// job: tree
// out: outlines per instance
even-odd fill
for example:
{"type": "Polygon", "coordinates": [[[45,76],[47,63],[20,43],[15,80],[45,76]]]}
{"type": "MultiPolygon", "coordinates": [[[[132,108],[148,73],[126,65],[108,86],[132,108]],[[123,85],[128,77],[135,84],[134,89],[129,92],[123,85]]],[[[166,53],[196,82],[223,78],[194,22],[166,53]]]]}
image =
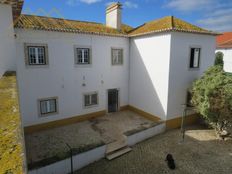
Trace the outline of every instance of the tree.
{"type": "Polygon", "coordinates": [[[219,65],[223,66],[224,62],[223,60],[223,56],[224,56],[222,52],[220,52],[220,51],[216,53],[215,62],[214,63],[215,65],[219,65]]]}
{"type": "Polygon", "coordinates": [[[217,130],[219,134],[226,131],[227,132],[232,133],[232,75],[227,73],[223,71],[223,67],[219,65],[211,67],[206,71],[202,77],[194,82],[192,89],[192,96],[193,96],[191,101],[193,105],[194,105],[196,109],[211,126],[217,130]]]}

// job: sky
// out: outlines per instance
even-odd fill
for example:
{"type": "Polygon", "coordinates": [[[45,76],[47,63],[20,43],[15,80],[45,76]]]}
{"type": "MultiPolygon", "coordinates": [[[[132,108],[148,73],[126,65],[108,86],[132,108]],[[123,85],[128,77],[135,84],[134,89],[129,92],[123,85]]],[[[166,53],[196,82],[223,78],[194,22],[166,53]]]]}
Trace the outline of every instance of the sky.
{"type": "MultiPolygon", "coordinates": [[[[172,15],[182,19],[193,24],[210,30],[223,32],[226,31],[232,31],[232,0],[117,0],[123,4],[122,22],[133,27],[136,27],[150,21],[166,16],[172,15]]],[[[108,5],[114,1],[110,0],[38,0],[24,0],[23,14],[28,14],[57,17],[61,18],[96,22],[105,23],[105,10],[108,5]]]]}

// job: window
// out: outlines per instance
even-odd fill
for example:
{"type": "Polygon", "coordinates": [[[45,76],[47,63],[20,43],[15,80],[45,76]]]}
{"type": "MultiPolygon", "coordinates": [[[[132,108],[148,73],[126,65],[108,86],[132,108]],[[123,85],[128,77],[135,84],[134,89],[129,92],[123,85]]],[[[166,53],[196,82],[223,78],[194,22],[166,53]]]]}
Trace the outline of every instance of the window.
{"type": "Polygon", "coordinates": [[[39,100],[40,112],[41,115],[45,115],[50,114],[57,113],[57,98],[49,98],[47,99],[41,99],[39,100]]]}
{"type": "Polygon", "coordinates": [[[199,68],[200,57],[200,53],[201,49],[199,48],[191,48],[190,57],[190,68],[199,68]]]}
{"type": "Polygon", "coordinates": [[[47,45],[39,44],[25,44],[25,48],[26,62],[27,65],[47,65],[48,63],[47,45]]]}
{"type": "Polygon", "coordinates": [[[91,58],[90,48],[76,48],[76,54],[75,56],[76,60],[76,64],[91,64],[91,60],[90,56],[91,58]]]}
{"type": "Polygon", "coordinates": [[[98,93],[97,92],[93,92],[93,93],[84,94],[84,106],[87,107],[94,106],[98,104],[98,93]]]}
{"type": "Polygon", "coordinates": [[[122,65],[123,63],[123,49],[112,49],[112,65],[122,65]]]}

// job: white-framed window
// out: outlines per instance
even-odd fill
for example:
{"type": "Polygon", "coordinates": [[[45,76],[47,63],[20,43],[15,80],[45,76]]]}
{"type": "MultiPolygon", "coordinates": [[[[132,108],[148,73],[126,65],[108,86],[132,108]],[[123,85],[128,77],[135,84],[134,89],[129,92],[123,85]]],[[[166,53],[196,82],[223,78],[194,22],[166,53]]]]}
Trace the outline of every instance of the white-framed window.
{"type": "Polygon", "coordinates": [[[91,64],[91,49],[89,48],[75,48],[75,53],[76,51],[75,57],[75,61],[76,59],[75,63],[78,64],[91,64]]]}
{"type": "Polygon", "coordinates": [[[84,94],[84,98],[83,96],[84,100],[84,107],[89,107],[98,105],[98,93],[96,92],[90,92],[92,93],[88,93],[84,94]]]}
{"type": "Polygon", "coordinates": [[[112,65],[122,65],[123,63],[123,49],[119,49],[113,48],[111,49],[112,59],[112,65]]]}
{"type": "Polygon", "coordinates": [[[190,48],[190,61],[189,68],[199,68],[200,64],[200,58],[201,48],[190,48]]]}
{"type": "Polygon", "coordinates": [[[57,109],[58,111],[57,102],[58,98],[56,97],[52,97],[54,98],[40,99],[39,100],[39,106],[40,114],[41,116],[50,114],[54,114],[58,112],[57,109]]]}
{"type": "Polygon", "coordinates": [[[29,65],[47,65],[48,63],[48,48],[46,44],[25,44],[25,50],[26,64],[29,65]]]}

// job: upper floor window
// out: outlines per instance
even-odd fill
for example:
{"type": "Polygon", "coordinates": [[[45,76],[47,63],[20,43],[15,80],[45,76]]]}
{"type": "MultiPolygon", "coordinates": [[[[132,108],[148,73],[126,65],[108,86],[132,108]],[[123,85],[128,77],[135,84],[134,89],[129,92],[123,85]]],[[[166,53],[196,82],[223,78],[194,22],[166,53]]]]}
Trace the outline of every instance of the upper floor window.
{"type": "Polygon", "coordinates": [[[122,65],[123,63],[123,49],[116,49],[112,48],[111,52],[112,50],[112,65],[122,65]]]}
{"type": "Polygon", "coordinates": [[[190,63],[189,67],[192,68],[199,68],[200,60],[200,56],[201,48],[191,48],[190,51],[190,63]]]}
{"type": "Polygon", "coordinates": [[[78,64],[91,64],[91,49],[89,48],[75,48],[75,63],[78,64]]]}
{"type": "Polygon", "coordinates": [[[98,93],[96,92],[91,92],[93,93],[84,94],[84,106],[87,107],[94,106],[98,104],[98,93]]]}
{"type": "Polygon", "coordinates": [[[26,62],[27,65],[47,65],[48,63],[48,52],[47,45],[45,44],[25,44],[25,48],[26,62]]]}
{"type": "Polygon", "coordinates": [[[40,109],[40,113],[42,116],[45,115],[49,114],[53,114],[57,113],[57,99],[55,96],[54,98],[40,99],[39,102],[40,109]]]}

